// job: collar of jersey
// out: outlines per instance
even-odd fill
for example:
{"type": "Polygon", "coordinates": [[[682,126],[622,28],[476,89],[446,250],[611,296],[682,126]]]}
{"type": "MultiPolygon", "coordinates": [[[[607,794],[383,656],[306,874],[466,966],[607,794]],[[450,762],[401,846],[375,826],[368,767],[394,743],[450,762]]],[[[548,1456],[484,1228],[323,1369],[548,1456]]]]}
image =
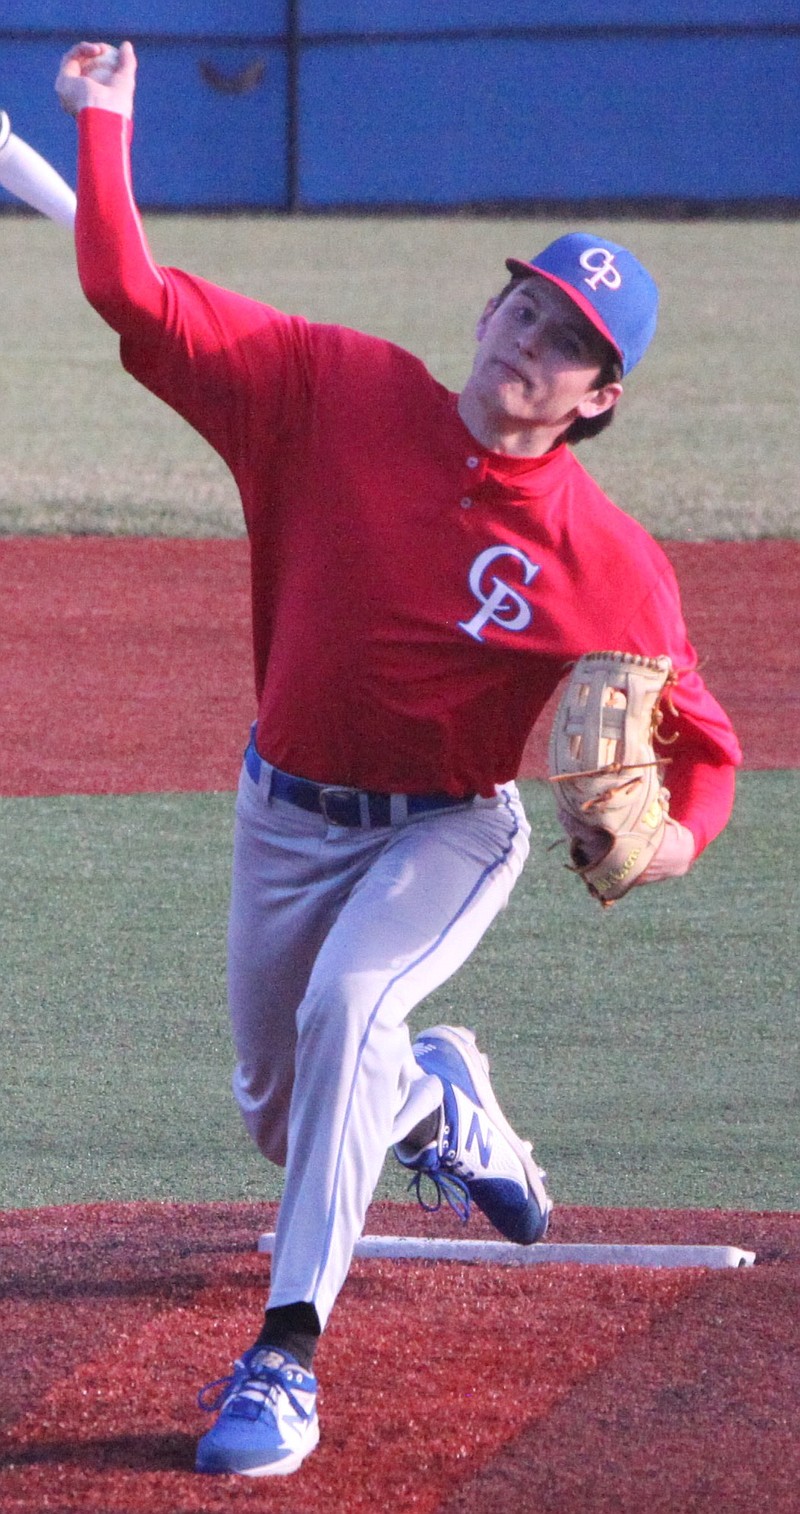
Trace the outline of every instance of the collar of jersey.
{"type": "Polygon", "coordinates": [[[459,430],[459,449],[468,451],[482,460],[485,473],[503,482],[525,483],[531,493],[546,493],[558,482],[570,463],[572,455],[564,442],[541,457],[528,457],[496,452],[487,448],[474,437],[462,420],[457,410],[458,394],[451,394],[452,413],[459,430]]]}

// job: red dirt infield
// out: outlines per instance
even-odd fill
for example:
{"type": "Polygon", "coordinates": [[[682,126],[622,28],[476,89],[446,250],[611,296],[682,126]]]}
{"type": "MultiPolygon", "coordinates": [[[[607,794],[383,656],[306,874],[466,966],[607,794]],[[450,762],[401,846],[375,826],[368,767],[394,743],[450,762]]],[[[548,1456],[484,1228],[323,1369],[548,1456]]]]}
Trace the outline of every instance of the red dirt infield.
{"type": "MultiPolygon", "coordinates": [[[[800,1215],[562,1209],[556,1215],[551,1239],[730,1243],[757,1252],[754,1268],[721,1271],[551,1265],[516,1269],[436,1263],[355,1262],[318,1352],[322,1445],[298,1473],[288,1480],[201,1479],[192,1472],[195,1441],[207,1426],[194,1401],[199,1386],[227,1371],[232,1357],[253,1338],[265,1296],[269,1261],[255,1252],[258,1234],[274,1226],[275,1206],[167,1204],[81,1206],[0,1214],[0,1313],[6,1360],[0,1422],[0,1506],[5,1514],[208,1514],[254,1506],[287,1514],[490,1514],[687,1514],[692,1511],[796,1513],[800,1454],[800,1405],[796,1375],[800,1330],[796,1301],[800,1256],[800,1215]]],[[[462,1233],[455,1219],[426,1220],[410,1206],[375,1204],[367,1224],[371,1233],[462,1233]]],[[[468,1235],[493,1234],[479,1216],[468,1235]]]]}
{"type": "MultiPolygon", "coordinates": [[[[4,735],[0,748],[0,795],[232,790],[254,709],[249,627],[247,547],[245,540],[66,538],[10,538],[0,541],[0,701],[4,735]]],[[[764,541],[745,543],[664,543],[681,583],[687,623],[709,686],[729,712],[740,737],[747,768],[791,768],[800,764],[797,585],[800,580],[800,541],[764,541]]],[[[546,713],[527,748],[522,776],[542,776],[545,735],[551,721],[546,713]]]]}

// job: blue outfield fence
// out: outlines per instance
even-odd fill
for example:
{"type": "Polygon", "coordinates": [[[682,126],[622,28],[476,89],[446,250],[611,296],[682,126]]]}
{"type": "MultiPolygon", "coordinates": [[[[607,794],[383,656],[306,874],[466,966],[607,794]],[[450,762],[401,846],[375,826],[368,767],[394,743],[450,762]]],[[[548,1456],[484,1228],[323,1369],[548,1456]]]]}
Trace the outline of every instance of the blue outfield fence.
{"type": "Polygon", "coordinates": [[[195,0],[167,17],[157,0],[5,0],[0,26],[0,99],[16,131],[74,180],[74,128],[59,112],[51,91],[60,53],[78,37],[132,38],[140,58],[134,171],[139,202],[153,208],[302,210],[407,208],[499,210],[593,202],[664,211],[800,207],[800,0],[564,0],[427,0],[372,0],[195,0]]]}

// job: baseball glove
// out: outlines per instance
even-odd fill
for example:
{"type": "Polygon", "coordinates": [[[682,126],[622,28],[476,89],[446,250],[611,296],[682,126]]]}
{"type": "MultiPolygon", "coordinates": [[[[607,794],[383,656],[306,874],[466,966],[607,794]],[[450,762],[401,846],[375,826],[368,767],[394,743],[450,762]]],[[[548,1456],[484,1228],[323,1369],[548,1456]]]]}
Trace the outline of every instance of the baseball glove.
{"type": "Polygon", "coordinates": [[[596,652],[582,656],[573,667],[559,703],[549,742],[549,776],[555,789],[558,817],[569,838],[571,869],[580,875],[592,895],[606,908],[624,896],[642,876],[661,843],[668,817],[669,795],[663,784],[664,759],[656,756],[653,743],[659,727],[661,698],[675,678],[668,656],[651,658],[618,652],[596,652]]]}

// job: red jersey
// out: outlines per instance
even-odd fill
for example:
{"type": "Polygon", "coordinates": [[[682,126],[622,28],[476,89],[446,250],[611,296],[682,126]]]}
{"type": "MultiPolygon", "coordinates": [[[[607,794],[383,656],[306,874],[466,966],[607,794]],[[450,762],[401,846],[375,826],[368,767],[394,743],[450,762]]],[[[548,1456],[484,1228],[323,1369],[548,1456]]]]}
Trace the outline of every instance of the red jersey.
{"type": "Polygon", "coordinates": [[[611,503],[564,444],[537,460],[492,453],[475,441],[458,416],[457,400],[409,353],[390,343],[338,326],[308,323],[179,271],[154,267],[129,188],[128,123],[106,111],[81,113],[77,237],[80,273],[87,295],[121,336],[126,369],[185,418],[222,455],[239,487],[250,542],[258,749],[273,765],[317,781],[391,792],[489,793],[517,773],[527,735],[570,661],[585,651],[611,648],[649,655],[668,654],[681,675],[674,695],[680,736],[671,751],[672,813],[693,829],[699,850],[727,820],[739,747],[729,722],[696,671],[672,567],[649,533],[611,503]]]}

